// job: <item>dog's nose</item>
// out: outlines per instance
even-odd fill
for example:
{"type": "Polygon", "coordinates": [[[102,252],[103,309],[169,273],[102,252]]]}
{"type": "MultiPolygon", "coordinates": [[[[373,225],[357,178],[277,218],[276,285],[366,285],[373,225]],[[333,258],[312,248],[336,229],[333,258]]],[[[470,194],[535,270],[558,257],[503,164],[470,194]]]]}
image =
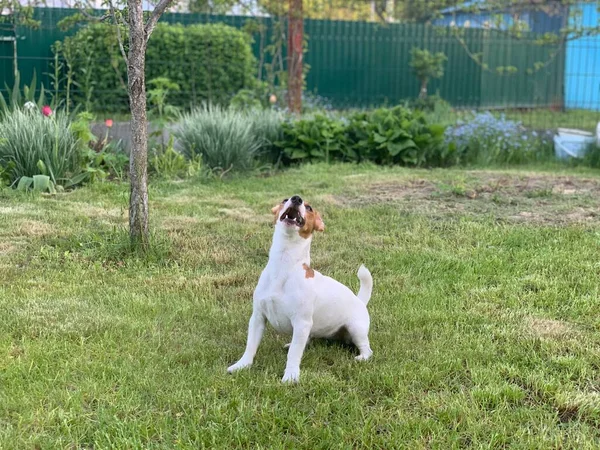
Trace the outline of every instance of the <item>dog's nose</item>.
{"type": "Polygon", "coordinates": [[[299,196],[295,195],[297,196],[293,196],[291,199],[292,204],[297,205],[302,205],[303,201],[302,200],[299,196]]]}

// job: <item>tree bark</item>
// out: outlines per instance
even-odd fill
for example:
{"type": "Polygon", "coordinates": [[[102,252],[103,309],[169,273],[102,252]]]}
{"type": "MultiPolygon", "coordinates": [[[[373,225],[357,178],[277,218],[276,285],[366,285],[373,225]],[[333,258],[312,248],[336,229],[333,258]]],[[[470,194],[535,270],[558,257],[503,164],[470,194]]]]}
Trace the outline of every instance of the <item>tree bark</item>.
{"type": "Polygon", "coordinates": [[[289,54],[288,77],[288,104],[289,110],[293,113],[300,114],[302,107],[303,67],[303,9],[302,0],[289,0],[288,35],[288,50],[289,54]]]}
{"type": "Polygon", "coordinates": [[[428,82],[428,81],[429,80],[425,79],[421,81],[421,87],[419,97],[420,99],[424,99],[427,98],[428,92],[427,88],[428,82]]]}
{"type": "Polygon", "coordinates": [[[131,129],[132,143],[130,159],[130,200],[129,217],[130,235],[132,244],[138,245],[145,251],[149,245],[147,166],[147,131],[146,108],[145,67],[145,54],[147,41],[141,0],[128,0],[129,28],[129,51],[127,65],[129,98],[131,114],[131,129]]]}

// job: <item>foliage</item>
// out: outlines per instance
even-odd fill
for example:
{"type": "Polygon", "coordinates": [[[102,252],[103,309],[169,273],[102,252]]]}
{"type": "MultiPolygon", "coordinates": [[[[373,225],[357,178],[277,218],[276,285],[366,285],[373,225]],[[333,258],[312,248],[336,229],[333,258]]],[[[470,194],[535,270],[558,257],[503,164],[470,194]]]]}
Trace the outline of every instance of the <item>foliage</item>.
{"type": "Polygon", "coordinates": [[[585,166],[590,167],[596,169],[600,169],[600,145],[591,144],[587,150],[583,159],[582,164],[585,166]]]}
{"type": "Polygon", "coordinates": [[[202,159],[201,155],[195,155],[189,160],[181,153],[174,149],[174,139],[172,135],[166,145],[157,145],[152,148],[150,152],[149,163],[149,173],[162,178],[177,178],[181,179],[198,175],[203,173],[202,159]]]}
{"type": "Polygon", "coordinates": [[[497,117],[489,112],[474,113],[468,118],[458,121],[457,125],[447,128],[445,135],[445,140],[447,145],[455,148],[460,157],[460,162],[470,164],[518,164],[548,159],[551,146],[547,136],[541,136],[535,131],[530,132],[525,129],[520,122],[506,119],[504,115],[497,117]]]}
{"type": "Polygon", "coordinates": [[[424,115],[418,112],[413,112],[406,108],[398,106],[390,109],[382,108],[367,112],[359,112],[350,117],[350,123],[348,129],[348,134],[352,143],[352,150],[357,160],[366,160],[381,164],[423,165],[429,163],[428,158],[438,159],[435,155],[439,152],[442,145],[444,128],[440,126],[428,125],[424,115]]]}
{"type": "Polygon", "coordinates": [[[277,136],[280,125],[280,119],[276,113],[268,111],[253,111],[245,112],[214,106],[203,106],[181,116],[174,130],[182,153],[190,160],[200,155],[203,163],[211,170],[223,173],[231,171],[247,171],[253,169],[258,161],[269,157],[272,145],[277,136]]]}
{"type": "Polygon", "coordinates": [[[5,82],[5,89],[8,94],[8,102],[0,93],[0,114],[5,114],[12,110],[23,107],[28,103],[28,108],[36,108],[40,111],[45,104],[45,92],[43,84],[40,88],[39,95],[37,95],[37,78],[35,70],[34,70],[31,83],[28,87],[26,84],[23,88],[23,93],[21,93],[20,78],[19,72],[16,73],[12,89],[11,90],[5,82]]]}
{"type": "Polygon", "coordinates": [[[46,118],[36,110],[24,111],[17,109],[4,115],[0,123],[0,165],[10,168],[9,177],[11,184],[22,177],[32,177],[36,175],[47,175],[54,184],[66,184],[71,177],[79,172],[81,161],[79,151],[79,142],[71,131],[69,121],[65,114],[58,113],[46,118]]]}
{"type": "Polygon", "coordinates": [[[232,98],[230,104],[231,107],[238,110],[266,109],[271,106],[271,95],[274,95],[273,99],[277,102],[277,96],[272,92],[267,82],[256,80],[253,85],[247,88],[239,90],[232,98]]]}
{"type": "Polygon", "coordinates": [[[78,140],[82,159],[82,172],[70,180],[67,186],[71,186],[86,182],[93,182],[107,179],[108,178],[124,179],[129,161],[129,156],[124,152],[122,141],[109,141],[108,136],[108,126],[105,135],[101,140],[93,134],[91,130],[92,123],[95,119],[94,115],[88,112],[84,112],[77,115],[76,119],[71,125],[71,131],[78,140]]]}
{"type": "Polygon", "coordinates": [[[438,95],[430,95],[424,98],[420,97],[415,99],[411,99],[408,103],[408,107],[414,110],[423,111],[428,113],[436,111],[447,111],[451,110],[451,106],[449,102],[448,102],[438,95]]]}
{"type": "Polygon", "coordinates": [[[344,160],[348,149],[345,133],[346,129],[343,122],[339,119],[321,114],[317,114],[311,117],[286,122],[283,126],[283,140],[276,144],[281,147],[285,162],[312,162],[323,161],[328,163],[337,160],[344,160]]]}
{"type": "Polygon", "coordinates": [[[444,73],[444,64],[447,58],[442,52],[435,53],[435,54],[426,49],[413,48],[411,51],[411,60],[409,64],[415,75],[421,83],[420,97],[427,97],[427,85],[430,79],[435,78],[441,78],[444,73]]]}
{"type": "MultiPolygon", "coordinates": [[[[149,40],[146,55],[146,78],[152,80],[161,80],[159,84],[150,87],[155,93],[154,101],[162,101],[157,97],[166,96],[165,87],[169,96],[169,103],[178,107],[187,107],[200,104],[205,100],[218,104],[227,104],[234,93],[252,85],[256,62],[250,47],[250,38],[246,33],[222,24],[198,24],[187,26],[159,23],[149,40]],[[162,82],[169,80],[168,86],[162,82]]],[[[112,25],[97,23],[84,26],[73,36],[64,39],[61,51],[68,51],[73,65],[73,82],[79,86],[85,83],[93,87],[94,96],[86,99],[86,92],[80,90],[73,94],[77,102],[84,103],[88,100],[93,108],[110,112],[127,110],[126,66],[119,50],[118,41],[112,25]],[[89,55],[95,55],[90,60],[89,55]]],[[[123,38],[127,42],[128,31],[123,27],[121,31],[123,38]]]]}
{"type": "Polygon", "coordinates": [[[150,113],[157,117],[161,121],[167,118],[176,116],[177,108],[174,107],[167,102],[167,97],[170,92],[180,92],[180,86],[165,77],[159,77],[153,79],[148,82],[150,88],[148,91],[148,100],[151,107],[150,113]]]}
{"type": "Polygon", "coordinates": [[[84,153],[85,168],[83,173],[87,176],[82,176],[78,182],[82,182],[86,181],[91,182],[100,181],[108,179],[114,179],[122,181],[126,178],[129,166],[129,156],[126,151],[124,143],[120,140],[113,140],[108,142],[104,141],[104,145],[99,148],[88,148],[84,153]]]}
{"type": "Polygon", "coordinates": [[[397,164],[411,166],[436,165],[447,165],[453,163],[452,155],[448,154],[443,144],[444,126],[428,124],[423,113],[414,112],[400,106],[394,108],[382,108],[371,111],[353,113],[346,118],[320,114],[284,123],[284,139],[277,144],[283,153],[284,162],[349,161],[369,161],[378,164],[397,164]]]}

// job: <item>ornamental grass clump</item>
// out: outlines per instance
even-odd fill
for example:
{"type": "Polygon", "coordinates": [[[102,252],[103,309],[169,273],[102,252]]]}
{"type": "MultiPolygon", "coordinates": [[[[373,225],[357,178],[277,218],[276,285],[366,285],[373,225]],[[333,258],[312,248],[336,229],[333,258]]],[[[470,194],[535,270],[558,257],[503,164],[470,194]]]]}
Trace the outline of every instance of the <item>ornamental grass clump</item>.
{"type": "Polygon", "coordinates": [[[36,109],[15,109],[5,114],[0,121],[0,167],[5,167],[5,177],[11,184],[23,177],[32,177],[38,175],[47,175],[55,185],[65,184],[69,178],[81,170],[81,162],[78,139],[74,136],[70,129],[70,121],[66,115],[59,113],[53,113],[49,107],[44,107],[41,112],[36,109]]]}
{"type": "Polygon", "coordinates": [[[177,139],[177,147],[190,161],[200,154],[204,165],[212,170],[245,172],[254,169],[259,163],[266,162],[270,159],[274,142],[279,139],[281,131],[281,118],[277,113],[270,111],[262,111],[256,110],[248,112],[214,106],[204,106],[191,112],[181,115],[173,131],[177,139]]]}

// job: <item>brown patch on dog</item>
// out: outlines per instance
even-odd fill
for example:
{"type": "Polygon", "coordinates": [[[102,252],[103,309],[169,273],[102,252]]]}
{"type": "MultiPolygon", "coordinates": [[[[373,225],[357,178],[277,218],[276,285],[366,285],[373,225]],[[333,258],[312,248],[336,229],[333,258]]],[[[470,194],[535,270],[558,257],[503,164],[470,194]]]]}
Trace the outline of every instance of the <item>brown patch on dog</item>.
{"type": "MultiPolygon", "coordinates": [[[[300,236],[306,239],[310,237],[314,231],[324,231],[325,226],[321,217],[319,213],[315,210],[310,211],[307,207],[305,215],[305,224],[299,232],[300,236]]],[[[305,203],[305,206],[309,207],[311,206],[305,203]]]]}
{"type": "Polygon", "coordinates": [[[271,209],[271,211],[274,215],[274,222],[272,223],[276,224],[279,218],[281,209],[282,209],[283,205],[284,204],[278,204],[271,209]]]}
{"type": "Polygon", "coordinates": [[[305,279],[314,278],[314,270],[307,265],[304,262],[302,266],[305,271],[305,279]]]}

